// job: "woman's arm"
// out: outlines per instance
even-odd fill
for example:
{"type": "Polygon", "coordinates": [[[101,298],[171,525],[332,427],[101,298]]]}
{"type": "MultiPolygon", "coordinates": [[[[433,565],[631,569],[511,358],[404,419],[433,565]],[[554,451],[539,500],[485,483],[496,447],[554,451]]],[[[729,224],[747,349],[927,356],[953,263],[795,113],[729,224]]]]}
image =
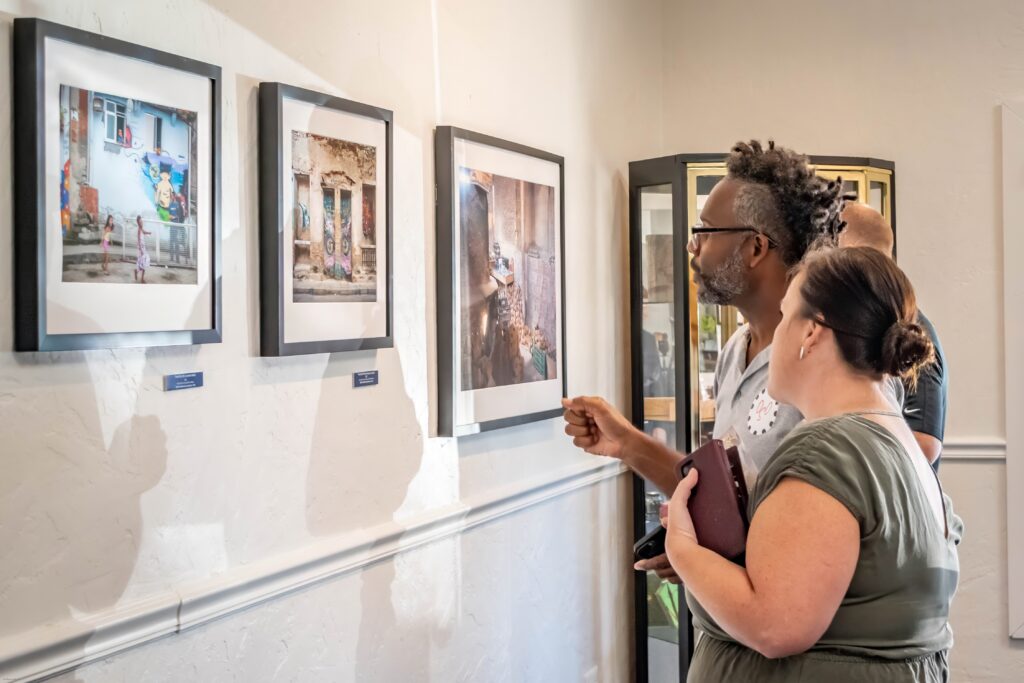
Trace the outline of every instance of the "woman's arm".
{"type": "Polygon", "coordinates": [[[859,555],[860,533],[858,521],[844,505],[827,493],[799,479],[785,478],[758,508],[750,525],[746,553],[746,569],[698,545],[686,504],[697,477],[694,469],[680,484],[669,506],[668,558],[690,592],[724,630],[745,645],[772,659],[804,652],[817,642],[830,624],[850,584],[859,555]]]}

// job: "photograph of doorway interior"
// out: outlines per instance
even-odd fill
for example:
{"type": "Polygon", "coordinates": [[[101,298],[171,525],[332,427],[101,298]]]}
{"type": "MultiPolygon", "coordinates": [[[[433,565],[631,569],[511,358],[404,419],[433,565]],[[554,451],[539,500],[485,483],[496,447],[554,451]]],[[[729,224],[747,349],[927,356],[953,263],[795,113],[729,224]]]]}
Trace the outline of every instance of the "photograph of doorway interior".
{"type": "Polygon", "coordinates": [[[462,167],[458,174],[462,249],[459,270],[461,302],[461,370],[463,391],[557,379],[556,299],[558,292],[556,283],[555,188],[545,185],[462,167]]]}
{"type": "Polygon", "coordinates": [[[377,300],[377,240],[376,217],[377,151],[374,146],[293,130],[291,138],[294,199],[294,223],[293,302],[373,302],[377,300]]]}

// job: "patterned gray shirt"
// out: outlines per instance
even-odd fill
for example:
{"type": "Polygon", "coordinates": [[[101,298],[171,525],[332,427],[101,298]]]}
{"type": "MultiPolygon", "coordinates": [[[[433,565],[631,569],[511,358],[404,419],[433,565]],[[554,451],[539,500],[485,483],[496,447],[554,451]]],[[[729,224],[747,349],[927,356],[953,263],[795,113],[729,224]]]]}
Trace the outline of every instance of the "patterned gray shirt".
{"type": "MultiPolygon", "coordinates": [[[[768,372],[771,349],[770,345],[757,354],[747,366],[746,359],[750,336],[749,327],[744,325],[727,341],[718,358],[714,383],[716,408],[713,438],[727,440],[732,433],[737,438],[747,486],[751,490],[758,474],[775,452],[780,443],[796,425],[803,421],[803,416],[795,407],[775,401],[767,393],[768,372]]],[[[902,383],[889,377],[886,386],[889,399],[896,406],[902,406],[904,395],[902,383]]]]}

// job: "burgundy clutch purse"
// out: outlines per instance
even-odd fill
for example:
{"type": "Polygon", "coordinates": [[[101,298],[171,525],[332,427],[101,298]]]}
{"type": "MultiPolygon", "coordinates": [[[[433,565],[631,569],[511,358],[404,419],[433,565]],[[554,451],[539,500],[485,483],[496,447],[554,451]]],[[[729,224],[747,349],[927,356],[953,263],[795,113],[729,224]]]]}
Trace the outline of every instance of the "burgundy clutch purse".
{"type": "Polygon", "coordinates": [[[711,440],[684,459],[680,465],[680,475],[685,476],[692,467],[698,469],[699,479],[689,498],[688,507],[699,544],[729,559],[735,559],[744,553],[748,523],[746,512],[748,499],[746,486],[737,448],[726,449],[721,440],[711,440]]]}

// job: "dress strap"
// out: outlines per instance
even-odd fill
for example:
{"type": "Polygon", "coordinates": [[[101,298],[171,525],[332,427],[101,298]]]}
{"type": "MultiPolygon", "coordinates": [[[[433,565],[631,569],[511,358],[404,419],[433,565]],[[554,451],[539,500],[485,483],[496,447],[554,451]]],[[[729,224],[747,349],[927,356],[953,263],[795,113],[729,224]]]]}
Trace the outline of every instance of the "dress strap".
{"type": "MultiPolygon", "coordinates": [[[[939,491],[942,507],[945,539],[949,539],[949,531],[948,512],[946,506],[944,491],[937,473],[929,464],[928,469],[932,471],[939,491]]],[[[855,416],[874,415],[904,418],[902,413],[891,411],[876,411],[868,410],[866,411],[859,411],[847,413],[847,415],[855,416]]],[[[904,446],[904,451],[907,452],[904,446]]]]}
{"type": "Polygon", "coordinates": [[[903,418],[902,412],[875,410],[866,410],[864,411],[858,411],[847,413],[845,415],[856,416],[861,416],[870,415],[894,417],[903,418]]]}

